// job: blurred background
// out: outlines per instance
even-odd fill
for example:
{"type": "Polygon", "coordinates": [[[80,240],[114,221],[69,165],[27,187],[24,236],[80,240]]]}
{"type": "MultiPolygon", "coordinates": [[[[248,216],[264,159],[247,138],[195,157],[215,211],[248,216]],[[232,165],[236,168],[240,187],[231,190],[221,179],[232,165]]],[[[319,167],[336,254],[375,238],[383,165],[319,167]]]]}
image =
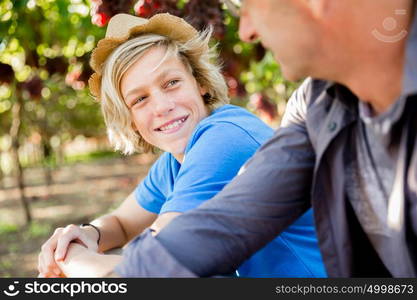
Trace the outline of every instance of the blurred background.
{"type": "Polygon", "coordinates": [[[159,12],[167,12],[184,18],[198,29],[202,29],[210,24],[215,28],[213,42],[218,44],[219,58],[222,63],[233,104],[242,106],[253,112],[274,128],[278,127],[287,100],[298,84],[285,81],[272,55],[259,44],[247,44],[238,40],[238,14],[228,8],[222,0],[40,0],[0,0],[0,277],[35,277],[39,247],[52,233],[55,228],[72,223],[83,223],[112,209],[132,191],[136,185],[145,175],[158,154],[138,153],[129,157],[124,157],[110,148],[106,136],[106,132],[98,104],[93,101],[87,88],[87,81],[92,72],[89,63],[91,50],[104,35],[107,22],[114,15],[121,12],[147,17],[159,12]]]}

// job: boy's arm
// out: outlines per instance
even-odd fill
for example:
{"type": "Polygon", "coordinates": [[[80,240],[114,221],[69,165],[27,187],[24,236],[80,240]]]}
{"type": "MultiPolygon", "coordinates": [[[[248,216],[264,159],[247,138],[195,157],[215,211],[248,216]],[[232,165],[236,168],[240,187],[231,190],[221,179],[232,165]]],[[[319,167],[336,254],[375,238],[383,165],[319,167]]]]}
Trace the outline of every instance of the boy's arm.
{"type": "Polygon", "coordinates": [[[121,262],[123,256],[117,255],[110,255],[102,254],[89,250],[85,247],[77,243],[71,243],[68,248],[68,251],[65,260],[57,262],[57,263],[65,277],[114,277],[118,275],[113,274],[113,270],[116,265],[121,262]]]}

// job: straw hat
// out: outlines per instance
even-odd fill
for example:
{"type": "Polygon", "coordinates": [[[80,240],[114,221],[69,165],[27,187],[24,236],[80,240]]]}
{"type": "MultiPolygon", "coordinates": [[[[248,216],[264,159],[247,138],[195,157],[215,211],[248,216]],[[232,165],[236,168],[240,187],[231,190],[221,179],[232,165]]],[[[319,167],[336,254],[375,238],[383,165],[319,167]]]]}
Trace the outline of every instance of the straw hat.
{"type": "Polygon", "coordinates": [[[103,64],[109,55],[120,45],[126,41],[131,37],[146,33],[153,33],[169,37],[170,39],[185,42],[195,37],[198,33],[196,29],[181,18],[172,15],[168,13],[164,13],[155,15],[149,19],[142,18],[127,14],[117,14],[110,19],[107,29],[105,37],[97,43],[97,47],[93,50],[90,62],[92,69],[95,71],[88,81],[91,94],[98,99],[100,98],[101,88],[102,68],[103,64]]]}

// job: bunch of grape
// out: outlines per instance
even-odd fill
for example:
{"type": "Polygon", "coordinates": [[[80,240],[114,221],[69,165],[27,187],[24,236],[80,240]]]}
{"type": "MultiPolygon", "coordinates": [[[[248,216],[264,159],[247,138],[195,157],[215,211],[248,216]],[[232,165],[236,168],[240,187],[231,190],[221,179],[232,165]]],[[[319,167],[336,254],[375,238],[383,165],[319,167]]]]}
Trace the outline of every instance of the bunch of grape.
{"type": "Polygon", "coordinates": [[[64,58],[62,57],[54,57],[56,58],[47,59],[45,66],[45,68],[48,72],[51,77],[54,74],[59,74],[63,75],[67,73],[68,65],[68,64],[64,58]]]}
{"type": "Polygon", "coordinates": [[[89,63],[91,58],[91,53],[88,53],[77,59],[77,60],[82,66],[81,72],[78,77],[77,80],[85,83],[85,85],[87,85],[89,79],[94,72],[91,67],[89,63]]]}
{"type": "Polygon", "coordinates": [[[267,122],[268,123],[272,123],[277,117],[277,108],[273,101],[268,98],[265,94],[261,93],[256,93],[250,96],[250,105],[257,111],[261,118],[267,122]]]}
{"type": "Polygon", "coordinates": [[[134,0],[92,0],[91,14],[92,16],[92,23],[100,27],[105,26],[113,15],[120,13],[127,13],[132,8],[134,0]]]}
{"type": "Polygon", "coordinates": [[[266,50],[261,43],[257,43],[254,47],[254,59],[257,61],[261,61],[265,55],[266,54],[266,50]]]}
{"type": "Polygon", "coordinates": [[[217,39],[221,39],[224,37],[226,30],[225,24],[223,22],[224,14],[219,0],[208,0],[204,1],[196,0],[190,0],[185,6],[184,16],[185,16],[186,20],[199,30],[203,29],[209,24],[213,26],[214,30],[214,35],[217,39]]]}
{"type": "MultiPolygon", "coordinates": [[[[224,14],[219,0],[207,0],[203,1],[199,0],[189,0],[185,5],[183,10],[179,9],[177,5],[178,0],[138,0],[134,6],[134,11],[136,15],[144,18],[148,18],[159,13],[169,13],[176,16],[183,17],[195,27],[200,30],[206,27],[210,24],[214,29],[214,34],[216,38],[221,39],[223,38],[226,30],[226,28],[223,22],[224,14]]],[[[101,27],[105,26],[113,15],[123,12],[128,12],[133,5],[134,0],[92,0],[92,9],[91,7],[92,23],[101,27]]]]}
{"type": "Polygon", "coordinates": [[[79,77],[78,76],[78,80],[84,82],[87,86],[88,82],[89,78],[90,78],[94,71],[92,69],[89,64],[84,64],[83,67],[83,69],[79,77]]]}
{"type": "Polygon", "coordinates": [[[26,65],[36,68],[40,67],[39,66],[39,56],[36,50],[32,49],[25,49],[26,58],[25,63],[26,65]]]}
{"type": "Polygon", "coordinates": [[[41,97],[41,92],[43,87],[43,83],[41,79],[37,76],[36,75],[22,84],[23,89],[27,91],[32,99],[39,100],[41,97]]]}
{"type": "Polygon", "coordinates": [[[0,63],[0,84],[6,83],[9,84],[13,81],[14,77],[14,71],[12,67],[8,64],[0,63]]]}
{"type": "Polygon", "coordinates": [[[134,10],[136,15],[144,18],[148,18],[158,13],[165,13],[167,12],[174,15],[181,17],[182,13],[180,9],[178,9],[177,4],[178,1],[174,0],[140,0],[134,5],[134,10]]]}

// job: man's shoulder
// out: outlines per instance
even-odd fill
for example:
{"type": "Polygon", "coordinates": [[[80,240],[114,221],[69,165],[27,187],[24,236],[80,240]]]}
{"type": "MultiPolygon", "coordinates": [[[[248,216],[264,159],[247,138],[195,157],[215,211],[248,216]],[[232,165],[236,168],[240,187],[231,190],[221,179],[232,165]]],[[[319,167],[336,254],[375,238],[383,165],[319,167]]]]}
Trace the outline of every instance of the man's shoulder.
{"type": "Polygon", "coordinates": [[[313,115],[315,116],[320,115],[320,118],[312,118],[318,121],[324,117],[323,114],[325,113],[332,101],[327,91],[333,84],[332,82],[310,78],[307,78],[291,96],[287,104],[287,107],[281,125],[286,125],[290,123],[297,123],[301,124],[307,121],[307,119],[313,115]]]}

